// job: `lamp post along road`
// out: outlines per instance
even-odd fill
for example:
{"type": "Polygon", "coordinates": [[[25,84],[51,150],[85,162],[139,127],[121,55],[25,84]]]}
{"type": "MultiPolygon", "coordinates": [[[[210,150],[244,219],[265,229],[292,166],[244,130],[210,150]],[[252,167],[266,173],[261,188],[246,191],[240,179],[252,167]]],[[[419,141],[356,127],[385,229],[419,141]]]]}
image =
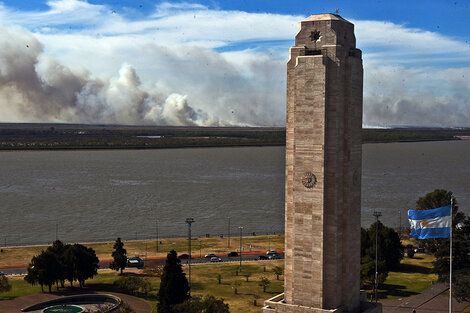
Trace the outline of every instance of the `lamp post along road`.
{"type": "Polygon", "coordinates": [[[157,253],[159,249],[159,245],[158,230],[158,220],[154,221],[156,222],[156,251],[157,253]]]}
{"type": "Polygon", "coordinates": [[[243,227],[241,226],[239,226],[240,234],[240,242],[239,259],[240,263],[239,270],[241,273],[242,269],[242,233],[243,227]]]}
{"type": "Polygon", "coordinates": [[[381,215],[382,215],[381,212],[374,211],[373,215],[376,217],[376,222],[375,241],[375,278],[374,289],[375,301],[377,304],[377,299],[378,279],[378,220],[381,215]]]}
{"type": "Polygon", "coordinates": [[[192,218],[188,218],[187,217],[186,222],[188,225],[188,256],[189,254],[188,263],[188,275],[189,279],[188,283],[189,287],[189,297],[191,294],[191,225],[194,221],[194,219],[192,218]]]}
{"type": "Polygon", "coordinates": [[[228,246],[227,246],[229,249],[230,245],[230,217],[228,217],[228,246]]]}

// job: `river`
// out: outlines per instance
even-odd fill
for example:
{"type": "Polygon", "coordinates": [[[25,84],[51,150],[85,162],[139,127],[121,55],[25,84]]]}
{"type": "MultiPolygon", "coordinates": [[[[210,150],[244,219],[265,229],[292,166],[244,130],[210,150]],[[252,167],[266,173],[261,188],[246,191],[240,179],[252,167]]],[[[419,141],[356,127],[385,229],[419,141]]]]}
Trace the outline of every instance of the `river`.
{"type": "MultiPolygon", "coordinates": [[[[157,231],[160,237],[185,236],[187,229],[185,218],[194,217],[192,230],[195,235],[227,235],[229,219],[231,234],[239,234],[238,226],[244,226],[243,234],[274,232],[282,232],[284,225],[284,147],[248,147],[244,148],[213,148],[138,150],[18,151],[0,152],[0,246],[50,243],[56,238],[69,242],[80,242],[113,240],[119,236],[126,240],[134,239],[155,238],[157,231]]],[[[470,140],[456,141],[373,144],[363,144],[362,224],[367,227],[373,220],[372,212],[375,208],[383,213],[382,221],[388,226],[399,227],[401,222],[403,226],[407,225],[406,210],[413,207],[419,197],[437,188],[452,190],[462,210],[469,214],[470,192],[470,140]]]]}

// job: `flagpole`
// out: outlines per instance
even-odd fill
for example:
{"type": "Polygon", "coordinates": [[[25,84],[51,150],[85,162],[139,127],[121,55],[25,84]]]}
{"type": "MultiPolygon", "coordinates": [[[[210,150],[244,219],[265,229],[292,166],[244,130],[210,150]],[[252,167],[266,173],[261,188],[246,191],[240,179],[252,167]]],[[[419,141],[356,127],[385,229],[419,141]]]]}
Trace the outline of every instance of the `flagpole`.
{"type": "Polygon", "coordinates": [[[453,206],[453,197],[451,196],[450,215],[450,277],[449,282],[450,286],[449,305],[449,313],[452,313],[452,240],[453,234],[452,230],[453,220],[453,216],[452,212],[453,206]]]}

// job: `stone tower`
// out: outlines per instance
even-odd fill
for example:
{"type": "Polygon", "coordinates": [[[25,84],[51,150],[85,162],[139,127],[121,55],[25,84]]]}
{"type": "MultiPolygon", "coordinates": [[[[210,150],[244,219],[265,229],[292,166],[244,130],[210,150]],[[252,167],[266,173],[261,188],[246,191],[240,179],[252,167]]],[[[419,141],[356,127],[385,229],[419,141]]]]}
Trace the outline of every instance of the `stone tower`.
{"type": "Polygon", "coordinates": [[[311,16],[300,22],[300,30],[290,51],[290,59],[287,66],[287,112],[285,230],[285,293],[265,302],[264,313],[273,312],[360,312],[360,242],[361,166],[362,150],[361,143],[363,76],[361,52],[355,45],[354,25],[336,14],[320,14],[311,16]]]}

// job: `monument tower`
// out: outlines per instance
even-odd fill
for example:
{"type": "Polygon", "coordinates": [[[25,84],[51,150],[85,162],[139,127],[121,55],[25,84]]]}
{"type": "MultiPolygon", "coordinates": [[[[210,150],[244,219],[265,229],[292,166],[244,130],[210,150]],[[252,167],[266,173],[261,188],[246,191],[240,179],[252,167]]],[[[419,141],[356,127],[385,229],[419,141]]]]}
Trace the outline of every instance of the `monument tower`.
{"type": "Polygon", "coordinates": [[[290,50],[290,59],[287,65],[287,106],[285,236],[285,293],[266,301],[263,313],[306,312],[360,312],[360,238],[361,170],[362,149],[361,144],[363,73],[361,51],[356,49],[354,25],[336,14],[320,14],[311,16],[300,22],[300,30],[295,39],[295,45],[290,50]]]}

